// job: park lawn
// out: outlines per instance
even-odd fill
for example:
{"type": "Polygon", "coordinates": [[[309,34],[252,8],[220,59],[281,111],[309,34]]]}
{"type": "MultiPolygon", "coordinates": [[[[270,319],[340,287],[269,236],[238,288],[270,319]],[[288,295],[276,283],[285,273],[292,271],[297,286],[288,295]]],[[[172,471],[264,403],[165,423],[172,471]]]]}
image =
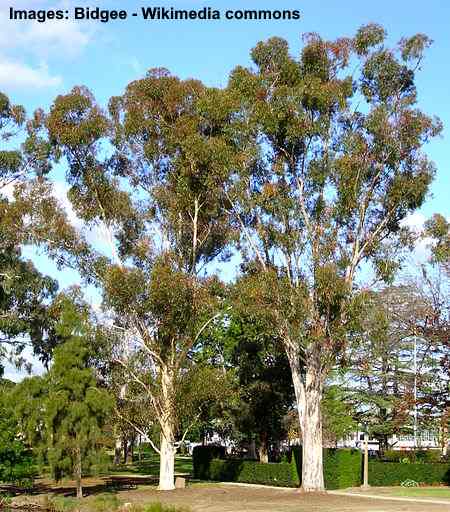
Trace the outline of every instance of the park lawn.
{"type": "Polygon", "coordinates": [[[450,504],[450,487],[379,487],[381,488],[373,487],[366,493],[371,494],[377,494],[385,496],[427,499],[448,500],[450,504]]]}
{"type": "MultiPolygon", "coordinates": [[[[159,455],[147,455],[139,462],[138,460],[134,460],[132,464],[111,465],[109,469],[110,469],[111,474],[118,475],[133,475],[131,474],[140,475],[153,476],[157,477],[159,474],[159,455]]],[[[175,475],[192,475],[192,457],[188,456],[175,456],[175,475]]]]}

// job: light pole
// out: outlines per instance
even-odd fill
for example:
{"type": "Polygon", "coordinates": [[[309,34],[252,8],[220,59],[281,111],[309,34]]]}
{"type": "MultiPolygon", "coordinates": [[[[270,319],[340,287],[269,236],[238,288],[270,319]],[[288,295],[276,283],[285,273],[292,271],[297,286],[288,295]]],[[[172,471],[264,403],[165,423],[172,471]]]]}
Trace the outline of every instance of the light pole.
{"type": "Polygon", "coordinates": [[[417,338],[418,337],[414,336],[414,428],[414,449],[418,448],[417,447],[417,338]]]}
{"type": "Polygon", "coordinates": [[[369,439],[367,425],[365,425],[367,424],[363,425],[364,429],[364,454],[363,477],[363,483],[361,487],[362,490],[366,490],[370,488],[370,486],[368,482],[368,464],[369,466],[368,443],[369,439]]]}

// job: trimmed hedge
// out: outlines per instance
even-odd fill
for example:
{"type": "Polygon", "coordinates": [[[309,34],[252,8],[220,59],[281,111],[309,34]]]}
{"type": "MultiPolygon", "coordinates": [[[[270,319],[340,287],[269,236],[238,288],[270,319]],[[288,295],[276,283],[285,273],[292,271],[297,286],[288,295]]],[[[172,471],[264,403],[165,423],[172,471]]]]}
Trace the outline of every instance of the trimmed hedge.
{"type": "Polygon", "coordinates": [[[192,455],[193,461],[193,472],[194,478],[206,480],[210,479],[209,473],[210,471],[210,464],[213,459],[225,459],[226,449],[222,446],[208,445],[206,446],[194,446],[192,455]]]}
{"type": "Polygon", "coordinates": [[[286,487],[299,487],[299,479],[295,464],[285,463],[263,463],[245,460],[225,460],[213,459],[210,464],[209,479],[217,481],[228,481],[246,483],[262,484],[286,487]]]}
{"type": "Polygon", "coordinates": [[[431,463],[442,462],[442,457],[441,450],[437,449],[422,449],[420,450],[387,450],[383,453],[382,460],[390,462],[402,462],[406,459],[411,463],[431,463]]]}
{"type": "MultiPolygon", "coordinates": [[[[362,463],[362,454],[359,450],[353,449],[339,449],[329,448],[323,450],[324,481],[326,489],[340,489],[350,487],[355,487],[361,485],[362,463]]],[[[291,458],[295,460],[297,469],[301,481],[302,455],[302,447],[297,447],[292,449],[291,454],[291,458]]]]}
{"type": "Polygon", "coordinates": [[[406,463],[375,461],[369,461],[369,484],[373,486],[394,486],[399,485],[404,481],[410,479],[422,484],[450,484],[450,465],[443,463],[414,463],[410,464],[406,463]]]}
{"type": "Polygon", "coordinates": [[[361,485],[362,452],[354,449],[326,449],[324,452],[324,479],[326,489],[339,489],[351,487],[356,487],[361,485]]]}

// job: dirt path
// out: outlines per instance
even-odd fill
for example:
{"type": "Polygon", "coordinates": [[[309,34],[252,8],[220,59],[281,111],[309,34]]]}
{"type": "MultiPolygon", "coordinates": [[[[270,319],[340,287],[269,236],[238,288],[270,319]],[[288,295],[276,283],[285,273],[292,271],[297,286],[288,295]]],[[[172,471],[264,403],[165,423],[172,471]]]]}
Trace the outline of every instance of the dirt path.
{"type": "MultiPolygon", "coordinates": [[[[123,503],[142,503],[157,502],[188,507],[193,512],[450,512],[450,504],[435,504],[428,502],[424,503],[391,499],[377,499],[341,494],[305,495],[294,489],[280,489],[242,486],[227,484],[193,484],[187,488],[166,492],[159,492],[155,485],[150,485],[150,479],[142,478],[130,479],[129,477],[124,480],[131,481],[137,488],[118,488],[117,495],[123,503]]],[[[44,499],[45,495],[57,495],[74,496],[74,482],[66,482],[62,485],[41,481],[36,487],[32,495],[17,497],[37,503],[44,499]]],[[[85,479],[84,494],[93,496],[106,491],[106,480],[98,479],[85,479]]]]}
{"type": "Polygon", "coordinates": [[[383,500],[352,496],[344,496],[331,494],[315,495],[304,495],[295,490],[290,491],[225,485],[206,486],[194,485],[193,487],[162,493],[152,489],[129,491],[119,493],[121,499],[132,502],[160,501],[169,504],[189,506],[195,512],[391,512],[395,511],[414,512],[450,512],[450,504],[446,505],[439,504],[404,502],[393,500],[383,500]]]}

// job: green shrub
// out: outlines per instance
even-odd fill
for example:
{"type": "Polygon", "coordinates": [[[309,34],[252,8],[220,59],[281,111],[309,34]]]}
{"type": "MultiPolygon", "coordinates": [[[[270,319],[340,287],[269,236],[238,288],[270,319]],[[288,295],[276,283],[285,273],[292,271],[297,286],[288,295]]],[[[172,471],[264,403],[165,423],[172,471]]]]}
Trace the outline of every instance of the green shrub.
{"type": "Polygon", "coordinates": [[[324,477],[326,489],[340,489],[350,487],[356,487],[361,485],[362,453],[359,450],[351,449],[324,449],[324,477]]]}
{"type": "Polygon", "coordinates": [[[421,484],[450,484],[450,465],[442,463],[415,463],[405,464],[397,462],[369,461],[369,484],[373,486],[396,486],[407,480],[413,480],[421,484]]]}
{"type": "Polygon", "coordinates": [[[440,462],[442,458],[441,451],[438,449],[422,449],[420,450],[387,450],[383,453],[382,460],[388,462],[418,463],[425,462],[440,462]]]}
{"type": "MultiPolygon", "coordinates": [[[[323,449],[324,480],[326,489],[338,489],[350,487],[355,487],[361,485],[362,461],[362,454],[359,450],[353,449],[330,449],[323,449]]],[[[299,446],[292,449],[292,453],[291,457],[295,462],[298,474],[301,481],[302,455],[302,447],[299,446]]]]}
{"type": "Polygon", "coordinates": [[[58,496],[53,497],[49,497],[46,504],[45,503],[45,508],[51,512],[72,512],[78,510],[80,506],[80,500],[76,498],[70,497],[58,496]]]}
{"type": "Polygon", "coordinates": [[[193,462],[193,472],[194,478],[199,479],[203,479],[207,480],[210,479],[209,474],[210,463],[214,459],[221,459],[225,458],[226,451],[225,447],[221,446],[208,445],[206,446],[198,446],[194,447],[192,456],[193,462]]]}
{"type": "Polygon", "coordinates": [[[111,512],[116,510],[121,506],[121,502],[117,496],[113,494],[102,494],[97,496],[91,501],[90,506],[90,510],[93,512],[111,512]]]}
{"type": "Polygon", "coordinates": [[[262,463],[254,461],[244,460],[227,460],[213,459],[210,464],[209,471],[209,479],[217,481],[228,481],[269,485],[287,487],[297,487],[299,483],[298,475],[290,463],[262,463]]]}
{"type": "Polygon", "coordinates": [[[158,502],[147,504],[142,505],[138,504],[134,504],[130,507],[127,508],[127,512],[190,512],[190,509],[186,507],[182,507],[162,504],[158,502]]]}

